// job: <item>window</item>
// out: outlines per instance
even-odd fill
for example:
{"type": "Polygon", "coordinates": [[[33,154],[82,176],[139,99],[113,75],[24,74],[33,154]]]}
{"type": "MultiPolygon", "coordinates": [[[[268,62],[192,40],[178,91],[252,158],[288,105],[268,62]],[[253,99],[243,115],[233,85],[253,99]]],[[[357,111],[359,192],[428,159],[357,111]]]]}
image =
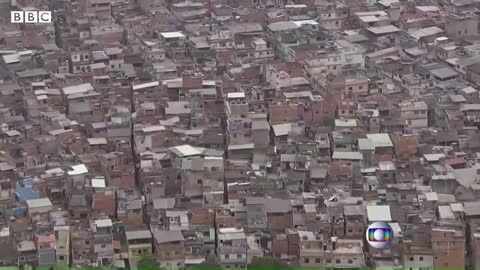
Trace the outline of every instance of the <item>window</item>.
{"type": "Polygon", "coordinates": [[[341,263],[340,259],[337,259],[336,262],[336,264],[340,264],[341,263]]]}
{"type": "Polygon", "coordinates": [[[332,262],[331,259],[327,259],[326,262],[328,264],[332,262]]]}
{"type": "Polygon", "coordinates": [[[361,85],[357,88],[359,89],[363,89],[363,86],[361,85]]]}
{"type": "Polygon", "coordinates": [[[353,264],[353,260],[349,259],[348,262],[348,264],[353,264]]]}
{"type": "Polygon", "coordinates": [[[320,258],[316,258],[315,261],[315,263],[321,263],[321,262],[320,258]]]}
{"type": "Polygon", "coordinates": [[[421,255],[419,258],[419,261],[423,261],[423,257],[421,255]]]}
{"type": "Polygon", "coordinates": [[[225,254],[225,259],[229,259],[229,254],[225,254]]]}
{"type": "Polygon", "coordinates": [[[107,245],[103,244],[102,243],[101,248],[106,248],[106,246],[107,245]]]}
{"type": "Polygon", "coordinates": [[[309,258],[305,258],[304,260],[305,261],[303,262],[308,264],[309,262],[309,258]]]}
{"type": "Polygon", "coordinates": [[[414,261],[414,257],[410,257],[409,259],[410,261],[414,261]]]}
{"type": "Polygon", "coordinates": [[[241,254],[237,254],[237,259],[241,259],[242,257],[242,255],[241,254]]]}
{"type": "Polygon", "coordinates": [[[65,260],[65,256],[61,255],[59,256],[59,260],[61,260],[61,261],[65,260]]]}

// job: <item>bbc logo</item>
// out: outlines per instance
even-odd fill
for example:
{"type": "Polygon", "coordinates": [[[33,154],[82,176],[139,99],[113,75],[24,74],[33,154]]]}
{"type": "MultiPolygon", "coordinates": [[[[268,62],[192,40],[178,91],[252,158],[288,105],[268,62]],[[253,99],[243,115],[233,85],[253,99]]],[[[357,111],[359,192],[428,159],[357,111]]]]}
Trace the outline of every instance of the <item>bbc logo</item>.
{"type": "Polygon", "coordinates": [[[51,11],[11,11],[11,23],[51,23],[52,19],[51,15],[51,11]]]}

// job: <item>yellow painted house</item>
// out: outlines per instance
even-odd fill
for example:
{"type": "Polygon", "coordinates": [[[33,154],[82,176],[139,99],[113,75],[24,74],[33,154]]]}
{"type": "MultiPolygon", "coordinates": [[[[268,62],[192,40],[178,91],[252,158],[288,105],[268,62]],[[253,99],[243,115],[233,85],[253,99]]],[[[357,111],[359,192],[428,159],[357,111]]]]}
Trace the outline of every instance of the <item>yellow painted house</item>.
{"type": "Polygon", "coordinates": [[[128,247],[129,258],[138,258],[153,254],[152,253],[152,235],[150,230],[135,230],[131,231],[128,231],[125,233],[128,247]]]}

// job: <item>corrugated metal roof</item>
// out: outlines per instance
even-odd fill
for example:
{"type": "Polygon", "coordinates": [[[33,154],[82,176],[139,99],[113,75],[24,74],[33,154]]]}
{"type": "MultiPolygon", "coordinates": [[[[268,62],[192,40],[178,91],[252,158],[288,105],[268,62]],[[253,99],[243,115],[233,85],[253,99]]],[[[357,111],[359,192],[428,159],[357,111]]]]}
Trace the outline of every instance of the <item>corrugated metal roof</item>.
{"type": "Polygon", "coordinates": [[[367,214],[369,222],[380,221],[392,221],[392,219],[389,205],[371,205],[367,206],[367,214]]]}

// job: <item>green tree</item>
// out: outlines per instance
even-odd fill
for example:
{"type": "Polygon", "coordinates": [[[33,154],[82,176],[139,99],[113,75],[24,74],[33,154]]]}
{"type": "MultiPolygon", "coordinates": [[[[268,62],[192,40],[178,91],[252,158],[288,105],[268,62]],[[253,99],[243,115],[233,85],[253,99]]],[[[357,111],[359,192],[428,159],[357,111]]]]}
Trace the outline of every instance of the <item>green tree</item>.
{"type": "Polygon", "coordinates": [[[219,264],[214,261],[206,261],[202,263],[197,265],[187,267],[187,270],[222,270],[222,268],[219,264]]]}
{"type": "Polygon", "coordinates": [[[140,259],[137,266],[138,270],[163,270],[160,265],[158,261],[154,257],[150,256],[145,256],[141,258],[140,259]]]}
{"type": "Polygon", "coordinates": [[[252,260],[251,264],[248,265],[248,270],[290,270],[291,268],[287,263],[277,258],[271,257],[263,257],[261,258],[257,258],[252,260]]]}

